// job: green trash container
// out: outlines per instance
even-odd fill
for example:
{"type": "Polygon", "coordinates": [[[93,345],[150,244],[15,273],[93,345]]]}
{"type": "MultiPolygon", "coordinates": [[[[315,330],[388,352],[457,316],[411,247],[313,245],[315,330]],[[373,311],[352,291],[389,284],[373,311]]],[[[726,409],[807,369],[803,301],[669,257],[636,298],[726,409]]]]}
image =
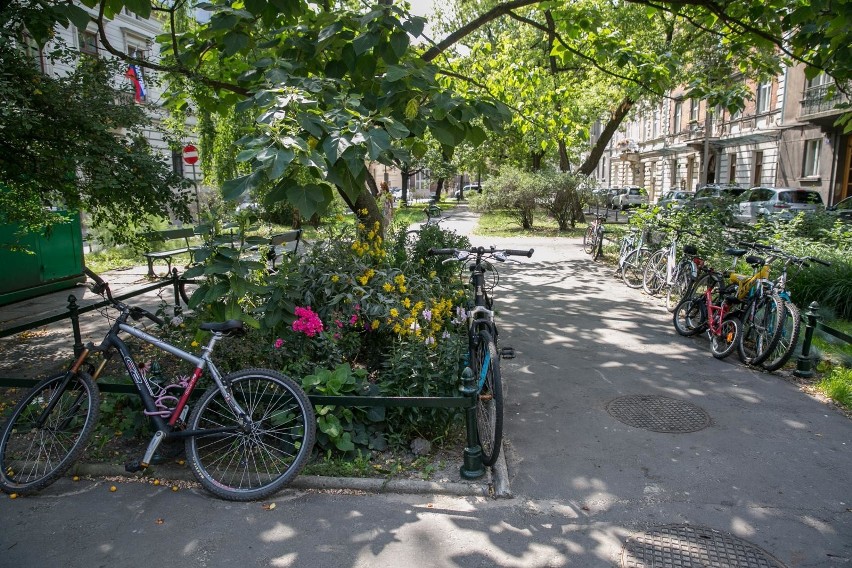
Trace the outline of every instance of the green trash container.
{"type": "Polygon", "coordinates": [[[79,213],[59,212],[69,219],[67,223],[54,225],[49,233],[31,233],[19,235],[19,226],[12,224],[0,224],[0,264],[3,268],[0,272],[0,306],[75,286],[79,282],[85,281],[81,221],[79,213]],[[10,245],[15,245],[28,251],[18,250],[11,250],[10,245]]]}

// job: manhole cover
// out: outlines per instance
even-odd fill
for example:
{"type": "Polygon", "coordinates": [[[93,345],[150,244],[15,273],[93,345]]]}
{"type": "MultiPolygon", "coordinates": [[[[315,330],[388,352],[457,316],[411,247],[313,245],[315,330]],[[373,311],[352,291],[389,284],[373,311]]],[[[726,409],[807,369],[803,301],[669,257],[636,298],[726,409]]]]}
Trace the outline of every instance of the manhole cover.
{"type": "Polygon", "coordinates": [[[631,536],[624,545],[621,562],[622,568],[784,568],[782,563],[757,546],[736,537],[707,528],[684,525],[671,525],[657,528],[631,536]]]}
{"type": "Polygon", "coordinates": [[[611,416],[628,425],[657,432],[672,433],[681,433],[694,432],[707,427],[710,423],[710,417],[703,409],[691,403],[681,400],[655,395],[632,395],[618,398],[607,404],[607,411],[611,416]]]}

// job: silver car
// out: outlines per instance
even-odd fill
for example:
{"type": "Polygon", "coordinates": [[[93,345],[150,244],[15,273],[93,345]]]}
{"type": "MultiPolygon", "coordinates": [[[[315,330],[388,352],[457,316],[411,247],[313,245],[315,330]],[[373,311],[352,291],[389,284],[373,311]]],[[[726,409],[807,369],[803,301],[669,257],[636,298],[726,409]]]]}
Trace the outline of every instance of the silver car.
{"type": "Polygon", "coordinates": [[[753,222],[758,219],[771,217],[788,220],[801,212],[810,213],[822,208],[823,202],[819,192],[812,190],[788,188],[766,187],[754,187],[742,195],[734,210],[735,219],[744,222],[753,222]]]}
{"type": "Polygon", "coordinates": [[[672,190],[667,192],[661,197],[657,203],[659,207],[664,208],[679,209],[689,202],[695,197],[695,193],[690,191],[676,190],[672,190]]]}

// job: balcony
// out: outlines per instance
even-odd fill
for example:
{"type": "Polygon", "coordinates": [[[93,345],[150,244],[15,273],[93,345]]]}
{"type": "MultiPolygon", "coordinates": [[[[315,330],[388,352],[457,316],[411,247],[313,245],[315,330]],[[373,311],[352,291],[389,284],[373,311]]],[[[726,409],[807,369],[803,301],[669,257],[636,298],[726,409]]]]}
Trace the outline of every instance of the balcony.
{"type": "Polygon", "coordinates": [[[817,118],[823,115],[830,114],[836,114],[842,111],[835,108],[837,104],[845,101],[847,98],[829,84],[818,85],[805,90],[801,103],[800,119],[806,119],[817,118]]]}

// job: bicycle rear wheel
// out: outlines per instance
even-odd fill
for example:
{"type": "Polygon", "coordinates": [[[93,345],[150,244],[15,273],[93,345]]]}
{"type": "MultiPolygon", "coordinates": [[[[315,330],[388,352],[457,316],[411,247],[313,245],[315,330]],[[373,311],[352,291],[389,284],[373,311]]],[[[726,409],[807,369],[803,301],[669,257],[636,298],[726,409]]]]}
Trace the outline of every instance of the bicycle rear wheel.
{"type": "Polygon", "coordinates": [[[211,434],[188,438],[186,442],[187,457],[194,475],[207,490],[221,498],[234,501],[246,501],[262,499],[278,491],[297,476],[308,460],[315,440],[315,418],[312,406],[304,391],[292,380],[274,371],[263,369],[247,369],[225,376],[224,382],[230,385],[231,395],[247,414],[250,423],[244,426],[242,418],[235,415],[216,386],[205,392],[190,416],[188,430],[212,430],[211,434]]]}
{"type": "Polygon", "coordinates": [[[766,371],[771,372],[777,370],[785,365],[795,351],[800,333],[800,314],[798,308],[791,302],[785,302],[785,310],[786,314],[779,341],[776,346],[761,365],[766,371]]]}
{"type": "Polygon", "coordinates": [[[495,343],[489,331],[483,328],[479,330],[477,339],[471,354],[471,368],[478,382],[478,391],[476,405],[477,427],[482,455],[482,461],[484,465],[490,466],[497,462],[502,442],[503,416],[503,398],[499,359],[495,343]]]}
{"type": "Polygon", "coordinates": [[[740,358],[745,364],[756,366],[766,360],[776,347],[781,337],[785,315],[785,306],[783,300],[776,294],[768,294],[751,301],[746,307],[742,322],[742,330],[738,344],[738,351],[740,358]]]}
{"type": "Polygon", "coordinates": [[[643,279],[642,286],[644,291],[650,295],[656,295],[665,286],[668,258],[668,249],[662,249],[653,253],[648,260],[643,271],[643,279]]]}
{"type": "Polygon", "coordinates": [[[30,494],[47,487],[67,471],[84,450],[91,436],[99,414],[99,389],[87,373],[79,372],[73,375],[65,373],[44,379],[31,389],[12,411],[0,434],[0,489],[9,493],[30,494]]]}
{"type": "Polygon", "coordinates": [[[621,268],[622,272],[622,278],[625,284],[632,288],[638,288],[642,286],[645,266],[651,253],[649,249],[645,248],[641,248],[630,252],[625,258],[621,268]]]}
{"type": "Polygon", "coordinates": [[[707,318],[706,301],[702,298],[693,297],[682,300],[676,307],[673,316],[673,322],[676,332],[681,335],[687,337],[696,335],[706,328],[707,318]]]}
{"type": "Polygon", "coordinates": [[[668,287],[666,293],[666,308],[669,312],[673,312],[674,308],[683,298],[689,289],[692,282],[691,263],[687,262],[678,265],[671,286],[668,287]]]}

